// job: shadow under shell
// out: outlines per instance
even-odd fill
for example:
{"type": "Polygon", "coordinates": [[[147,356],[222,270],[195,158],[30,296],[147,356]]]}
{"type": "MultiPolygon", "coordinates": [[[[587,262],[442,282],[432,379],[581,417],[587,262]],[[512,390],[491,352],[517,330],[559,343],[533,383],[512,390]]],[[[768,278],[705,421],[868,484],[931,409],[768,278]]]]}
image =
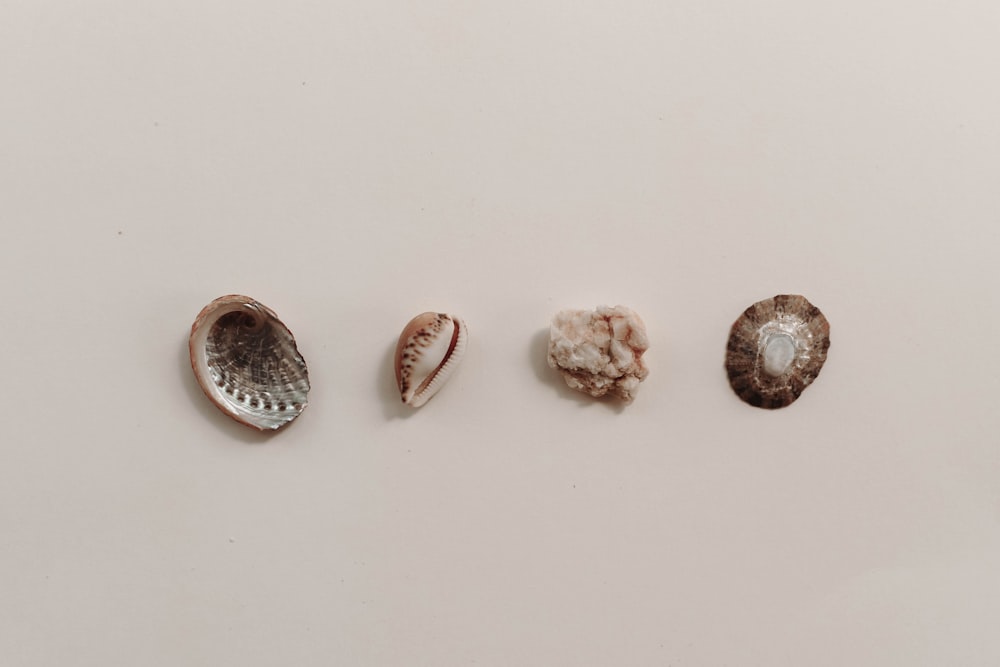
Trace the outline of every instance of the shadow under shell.
{"type": "Polygon", "coordinates": [[[820,310],[801,295],[778,295],[752,305],[733,323],[727,347],[726,368],[730,384],[737,395],[744,401],[754,406],[769,409],[782,408],[794,402],[817,377],[825,361],[830,342],[828,322],[820,310]]]}

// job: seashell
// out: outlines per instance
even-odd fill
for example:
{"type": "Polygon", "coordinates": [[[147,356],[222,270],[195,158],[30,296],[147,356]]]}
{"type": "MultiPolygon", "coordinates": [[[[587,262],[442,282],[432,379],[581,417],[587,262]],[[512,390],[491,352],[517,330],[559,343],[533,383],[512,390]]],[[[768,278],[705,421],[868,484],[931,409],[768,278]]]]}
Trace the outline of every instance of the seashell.
{"type": "Polygon", "coordinates": [[[453,373],[463,357],[468,336],[466,324],[456,316],[440,313],[427,312],[414,317],[403,330],[397,344],[395,356],[395,375],[403,403],[413,407],[420,407],[436,394],[453,373]]]}
{"type": "Polygon", "coordinates": [[[830,342],[828,322],[819,309],[801,295],[778,295],[751,305],[733,324],[727,348],[726,367],[731,387],[741,399],[753,406],[770,409],[785,407],[795,401],[817,377],[825,361],[830,342]]]}
{"type": "Polygon", "coordinates": [[[246,296],[228,295],[214,300],[201,311],[193,324],[189,341],[190,359],[197,381],[208,398],[223,412],[237,421],[260,431],[273,431],[281,428],[296,418],[305,408],[310,387],[306,364],[297,349],[293,335],[269,308],[246,296]]]}
{"type": "Polygon", "coordinates": [[[649,371],[642,357],[650,345],[643,321],[634,311],[621,305],[613,307],[599,306],[595,311],[579,310],[564,310],[556,314],[551,324],[548,351],[548,365],[560,371],[569,387],[596,397],[612,394],[616,395],[626,403],[632,403],[641,382],[648,376],[649,371]]]}

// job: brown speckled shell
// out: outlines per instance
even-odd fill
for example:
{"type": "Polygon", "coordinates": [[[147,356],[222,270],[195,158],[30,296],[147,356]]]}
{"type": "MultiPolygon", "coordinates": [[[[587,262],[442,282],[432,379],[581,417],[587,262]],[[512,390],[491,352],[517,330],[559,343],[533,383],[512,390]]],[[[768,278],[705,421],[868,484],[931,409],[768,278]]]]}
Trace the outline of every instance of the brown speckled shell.
{"type": "Polygon", "coordinates": [[[395,354],[395,376],[403,403],[415,408],[423,405],[439,391],[451,376],[462,359],[467,342],[468,332],[465,322],[455,316],[443,313],[425,312],[413,318],[404,328],[398,339],[395,354]]]}
{"type": "Polygon", "coordinates": [[[782,408],[794,402],[817,377],[824,364],[830,343],[828,322],[820,310],[801,295],[778,295],[751,305],[733,324],[729,338],[725,365],[730,383],[735,393],[744,401],[754,406],[769,409],[782,408]],[[764,372],[764,350],[767,337],[772,331],[790,335],[795,343],[795,357],[788,370],[776,378],[764,372]]]}

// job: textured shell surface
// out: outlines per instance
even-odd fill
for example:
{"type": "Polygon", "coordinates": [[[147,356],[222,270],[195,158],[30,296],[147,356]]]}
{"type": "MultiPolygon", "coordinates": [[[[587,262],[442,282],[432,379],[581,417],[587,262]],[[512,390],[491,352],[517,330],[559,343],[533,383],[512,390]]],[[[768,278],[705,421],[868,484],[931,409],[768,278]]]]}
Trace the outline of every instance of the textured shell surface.
{"type": "Polygon", "coordinates": [[[402,402],[413,407],[421,407],[440,390],[454,372],[464,355],[468,336],[467,326],[460,318],[443,313],[425,312],[413,318],[404,328],[398,340],[395,355],[395,374],[402,402]]]}
{"type": "Polygon", "coordinates": [[[793,403],[816,378],[824,364],[830,344],[829,324],[822,312],[801,295],[778,295],[751,305],[733,324],[729,338],[725,365],[731,387],[742,400],[754,406],[769,409],[781,408],[793,403]]]}
{"type": "Polygon", "coordinates": [[[197,381],[208,398],[224,413],[241,423],[261,431],[274,431],[290,423],[305,409],[310,386],[306,364],[297,349],[294,337],[272,310],[251,298],[239,295],[227,295],[214,300],[201,311],[192,326],[189,344],[191,362],[197,381]]]}

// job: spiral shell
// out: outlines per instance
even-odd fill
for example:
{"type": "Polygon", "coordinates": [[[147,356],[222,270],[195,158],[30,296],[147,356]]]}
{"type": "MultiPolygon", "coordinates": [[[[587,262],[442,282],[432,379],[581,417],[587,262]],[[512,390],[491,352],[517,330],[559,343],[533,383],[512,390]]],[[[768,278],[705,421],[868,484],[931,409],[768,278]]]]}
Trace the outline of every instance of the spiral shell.
{"type": "Polygon", "coordinates": [[[208,398],[224,413],[241,423],[261,431],[278,430],[292,421],[305,409],[310,386],[306,364],[298,351],[292,334],[269,308],[246,296],[228,295],[214,300],[201,311],[192,326],[189,342],[191,364],[198,383],[208,398]]]}
{"type": "Polygon", "coordinates": [[[420,407],[436,394],[450,377],[463,357],[467,340],[467,327],[461,319],[447,314],[427,312],[414,317],[402,331],[397,344],[395,356],[395,372],[397,383],[403,403],[413,407],[420,407]]]}
{"type": "Polygon", "coordinates": [[[726,368],[731,387],[741,399],[753,406],[769,409],[782,408],[794,402],[817,377],[825,361],[830,343],[828,322],[820,310],[801,295],[780,295],[752,304],[733,324],[727,347],[726,368]]]}

